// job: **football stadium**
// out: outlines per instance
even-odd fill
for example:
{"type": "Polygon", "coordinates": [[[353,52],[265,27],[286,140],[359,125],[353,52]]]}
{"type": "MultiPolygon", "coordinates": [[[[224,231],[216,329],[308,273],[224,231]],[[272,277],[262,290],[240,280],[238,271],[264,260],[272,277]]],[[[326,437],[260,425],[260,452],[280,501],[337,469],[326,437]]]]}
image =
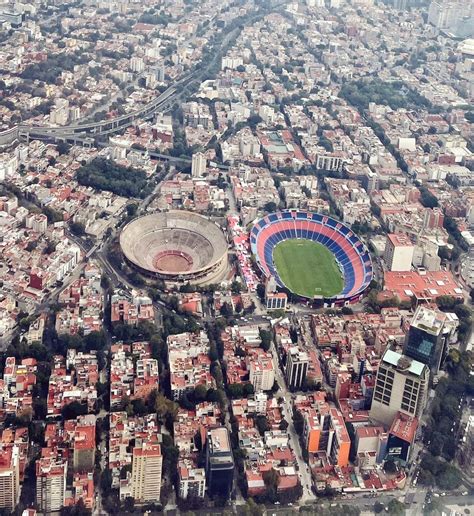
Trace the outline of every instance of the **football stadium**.
{"type": "Polygon", "coordinates": [[[219,226],[205,217],[186,211],[172,210],[172,211],[148,215],[134,219],[125,226],[120,236],[120,246],[127,262],[145,275],[173,282],[190,282],[196,284],[204,284],[219,281],[226,272],[228,264],[228,245],[224,234],[219,226]]]}
{"type": "Polygon", "coordinates": [[[250,234],[251,248],[259,267],[266,277],[273,276],[278,286],[285,288],[295,295],[309,299],[322,299],[326,305],[340,305],[359,300],[373,278],[373,270],[370,255],[365,246],[348,226],[328,216],[299,210],[288,210],[271,214],[259,220],[253,227],[250,234]]]}

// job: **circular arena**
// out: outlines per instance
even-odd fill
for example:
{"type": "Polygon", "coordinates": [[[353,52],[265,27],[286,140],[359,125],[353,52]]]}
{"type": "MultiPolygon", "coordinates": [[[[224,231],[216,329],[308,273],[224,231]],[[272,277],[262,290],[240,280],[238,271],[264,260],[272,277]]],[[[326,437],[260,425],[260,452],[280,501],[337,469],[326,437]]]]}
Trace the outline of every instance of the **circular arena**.
{"type": "Polygon", "coordinates": [[[373,278],[373,271],[371,257],[365,246],[349,227],[328,216],[300,210],[288,210],[271,214],[259,220],[253,227],[250,234],[251,248],[259,267],[265,276],[274,278],[278,286],[282,287],[303,298],[322,299],[326,305],[341,305],[359,300],[373,278]]]}
{"type": "Polygon", "coordinates": [[[217,281],[227,269],[227,257],[228,245],[224,234],[218,225],[200,215],[186,211],[172,210],[172,211],[148,215],[134,219],[125,226],[120,235],[120,245],[127,262],[143,274],[168,281],[181,282],[191,282],[197,284],[203,284],[217,281]]]}

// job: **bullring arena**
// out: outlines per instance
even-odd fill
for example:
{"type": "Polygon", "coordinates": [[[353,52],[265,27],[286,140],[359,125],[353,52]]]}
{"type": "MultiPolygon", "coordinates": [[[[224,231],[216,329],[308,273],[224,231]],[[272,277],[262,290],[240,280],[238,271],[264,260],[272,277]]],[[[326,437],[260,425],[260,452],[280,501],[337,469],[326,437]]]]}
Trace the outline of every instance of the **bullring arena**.
{"type": "Polygon", "coordinates": [[[120,245],[127,262],[146,276],[158,278],[172,282],[190,282],[196,284],[206,284],[221,281],[228,270],[228,245],[224,234],[219,226],[203,216],[187,211],[172,210],[172,211],[147,215],[133,220],[125,226],[120,236],[120,245]]]}

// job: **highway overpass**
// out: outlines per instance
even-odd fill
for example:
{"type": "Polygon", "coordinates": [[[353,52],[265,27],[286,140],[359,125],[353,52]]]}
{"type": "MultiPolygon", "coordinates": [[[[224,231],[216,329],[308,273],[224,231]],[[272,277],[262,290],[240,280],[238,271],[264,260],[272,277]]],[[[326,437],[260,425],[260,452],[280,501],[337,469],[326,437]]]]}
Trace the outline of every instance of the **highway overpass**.
{"type": "Polygon", "coordinates": [[[25,140],[34,139],[38,139],[48,141],[71,141],[82,140],[86,137],[92,137],[98,135],[106,135],[121,131],[132,124],[135,120],[149,118],[154,115],[157,111],[169,108],[174,102],[175,97],[187,86],[193,81],[196,72],[188,74],[166,90],[150,102],[142,107],[130,113],[102,121],[82,124],[73,124],[65,126],[45,127],[23,124],[0,133],[0,145],[8,145],[12,143],[17,139],[25,140]]]}

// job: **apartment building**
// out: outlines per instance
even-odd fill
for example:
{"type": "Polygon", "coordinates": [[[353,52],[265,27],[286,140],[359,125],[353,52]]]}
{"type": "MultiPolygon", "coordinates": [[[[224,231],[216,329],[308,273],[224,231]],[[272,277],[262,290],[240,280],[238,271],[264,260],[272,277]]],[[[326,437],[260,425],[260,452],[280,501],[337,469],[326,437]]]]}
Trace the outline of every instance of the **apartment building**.
{"type": "Polygon", "coordinates": [[[42,456],[36,463],[36,502],[39,510],[45,513],[49,513],[62,510],[60,509],[64,506],[65,500],[67,469],[67,459],[57,455],[57,450],[44,448],[42,452],[42,456]]]}
{"type": "Polygon", "coordinates": [[[15,446],[11,447],[4,447],[0,448],[0,509],[10,510],[13,511],[19,501],[20,491],[19,451],[18,447],[15,446]]]}
{"type": "Polygon", "coordinates": [[[427,402],[430,375],[428,366],[394,351],[387,349],[381,360],[377,374],[370,416],[374,420],[379,421],[385,425],[390,426],[398,412],[411,416],[420,417],[427,402]]]}
{"type": "Polygon", "coordinates": [[[234,462],[228,430],[224,427],[219,427],[208,430],[206,453],[206,470],[209,493],[229,493],[232,487],[234,471],[234,462]]]}
{"type": "Polygon", "coordinates": [[[250,384],[251,382],[254,387],[255,392],[269,391],[272,388],[275,380],[275,374],[274,367],[271,355],[258,356],[252,357],[248,362],[250,384]]]}
{"type": "Polygon", "coordinates": [[[286,367],[286,378],[287,384],[290,389],[296,389],[300,388],[306,376],[309,365],[309,357],[307,353],[295,347],[289,349],[286,367]]]}
{"type": "Polygon", "coordinates": [[[132,455],[131,494],[136,503],[160,502],[160,500],[163,456],[162,457],[160,444],[147,444],[145,443],[134,447],[132,455]]]}
{"type": "Polygon", "coordinates": [[[408,235],[396,233],[398,234],[387,234],[384,258],[386,265],[390,271],[411,271],[413,256],[415,248],[408,235]]]}

